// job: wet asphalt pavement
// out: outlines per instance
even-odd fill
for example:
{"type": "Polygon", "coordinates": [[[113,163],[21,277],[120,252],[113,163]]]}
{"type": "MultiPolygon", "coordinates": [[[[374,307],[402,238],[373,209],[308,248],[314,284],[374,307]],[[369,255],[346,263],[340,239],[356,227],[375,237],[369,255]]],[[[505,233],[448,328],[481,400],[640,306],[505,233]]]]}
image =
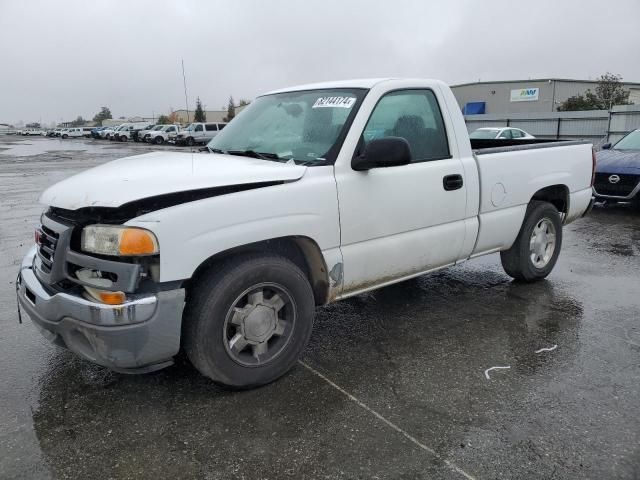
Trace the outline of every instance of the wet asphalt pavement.
{"type": "Polygon", "coordinates": [[[76,172],[114,158],[141,153],[155,147],[82,140],[0,138],[0,478],[161,478],[250,479],[315,478],[640,479],[640,214],[621,207],[597,208],[591,216],[566,227],[562,255],[548,280],[532,285],[515,284],[503,272],[496,254],[444,271],[366,294],[318,310],[312,338],[300,365],[275,384],[247,392],[230,392],[218,388],[183,362],[159,372],[140,376],[118,375],[50,345],[28,320],[17,324],[14,283],[20,260],[32,243],[33,230],[42,208],[36,201],[42,189],[76,172]],[[498,365],[511,368],[491,371],[487,380],[485,370],[498,365]]]}

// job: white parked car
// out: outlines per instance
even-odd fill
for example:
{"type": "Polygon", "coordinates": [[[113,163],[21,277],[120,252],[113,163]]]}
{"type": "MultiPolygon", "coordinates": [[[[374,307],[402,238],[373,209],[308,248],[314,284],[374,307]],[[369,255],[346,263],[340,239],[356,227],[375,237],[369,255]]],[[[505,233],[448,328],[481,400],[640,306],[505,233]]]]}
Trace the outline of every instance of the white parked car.
{"type": "Polygon", "coordinates": [[[118,141],[123,141],[125,142],[133,138],[133,132],[140,129],[144,128],[149,127],[148,122],[133,122],[129,123],[125,123],[119,126],[114,132],[111,139],[118,141]]]}
{"type": "Polygon", "coordinates": [[[149,129],[141,131],[138,135],[139,141],[145,142],[149,142],[150,136],[151,138],[152,133],[161,130],[167,125],[159,124],[161,125],[156,125],[149,129]]]}
{"type": "Polygon", "coordinates": [[[109,128],[104,129],[99,132],[100,138],[110,140],[115,131],[119,128],[119,124],[118,126],[113,126],[109,128]]]}
{"type": "Polygon", "coordinates": [[[175,140],[177,145],[183,145],[192,146],[196,144],[203,144],[207,143],[217,135],[226,125],[226,123],[220,122],[210,122],[208,123],[192,123],[185,129],[179,132],[175,140]]]}
{"type": "Polygon", "coordinates": [[[166,142],[170,139],[172,135],[176,136],[179,130],[179,125],[165,125],[158,130],[153,130],[148,133],[148,137],[145,138],[145,141],[156,144],[161,144],[166,142]]]}
{"type": "Polygon", "coordinates": [[[29,129],[22,130],[21,133],[24,136],[38,136],[46,134],[47,133],[40,129],[29,128],[29,129]]]}
{"type": "Polygon", "coordinates": [[[591,142],[565,142],[477,149],[469,136],[455,97],[447,85],[437,80],[374,79],[322,83],[278,90],[257,98],[206,146],[209,153],[153,152],[113,161],[75,175],[47,189],[39,199],[47,208],[36,231],[37,242],[22,261],[17,284],[19,304],[50,340],[94,362],[122,372],[147,372],[170,365],[181,347],[198,370],[218,383],[246,388],[274,381],[294,366],[311,335],[315,307],[454,265],[478,256],[499,252],[506,274],[527,283],[545,278],[552,270],[561,251],[563,227],[584,215],[592,204],[592,181],[595,165],[591,142]]]}
{"type": "Polygon", "coordinates": [[[144,135],[156,126],[154,123],[147,123],[147,124],[134,128],[131,134],[131,138],[136,142],[141,142],[144,137],[144,135]]]}
{"type": "Polygon", "coordinates": [[[534,136],[518,128],[506,127],[500,127],[496,128],[488,127],[484,127],[476,130],[468,136],[472,139],[498,139],[519,140],[534,139],[534,136]]]}
{"type": "Polygon", "coordinates": [[[71,138],[75,138],[82,137],[85,135],[84,131],[82,127],[72,127],[74,128],[69,128],[64,130],[61,134],[62,139],[71,138]]]}

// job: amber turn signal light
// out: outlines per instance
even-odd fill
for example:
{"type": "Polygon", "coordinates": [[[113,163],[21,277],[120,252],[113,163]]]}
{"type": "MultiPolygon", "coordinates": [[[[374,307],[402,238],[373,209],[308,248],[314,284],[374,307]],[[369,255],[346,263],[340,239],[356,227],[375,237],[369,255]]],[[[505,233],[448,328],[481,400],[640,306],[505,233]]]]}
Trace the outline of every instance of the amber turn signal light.
{"type": "Polygon", "coordinates": [[[155,237],[149,232],[142,229],[130,228],[122,230],[119,246],[119,251],[121,255],[151,255],[157,253],[158,249],[157,243],[155,237]]]}
{"type": "Polygon", "coordinates": [[[119,305],[124,303],[126,299],[126,295],[122,292],[112,292],[100,291],[98,295],[101,301],[106,304],[113,305],[119,305]]]}

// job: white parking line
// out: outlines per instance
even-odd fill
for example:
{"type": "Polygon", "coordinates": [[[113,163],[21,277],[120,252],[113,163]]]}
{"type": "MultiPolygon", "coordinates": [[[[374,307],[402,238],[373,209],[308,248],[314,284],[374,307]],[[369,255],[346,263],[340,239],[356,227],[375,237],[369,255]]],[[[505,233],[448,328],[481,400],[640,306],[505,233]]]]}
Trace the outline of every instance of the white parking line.
{"type": "Polygon", "coordinates": [[[369,407],[357,398],[336,384],[324,375],[299,359],[299,363],[308,370],[326,382],[334,388],[346,396],[352,401],[384,423],[402,435],[421,449],[429,453],[445,463],[449,468],[458,473],[467,479],[472,480],[476,479],[454,463],[444,458],[433,449],[422,443],[414,437],[390,421],[374,410],[369,407]]]}

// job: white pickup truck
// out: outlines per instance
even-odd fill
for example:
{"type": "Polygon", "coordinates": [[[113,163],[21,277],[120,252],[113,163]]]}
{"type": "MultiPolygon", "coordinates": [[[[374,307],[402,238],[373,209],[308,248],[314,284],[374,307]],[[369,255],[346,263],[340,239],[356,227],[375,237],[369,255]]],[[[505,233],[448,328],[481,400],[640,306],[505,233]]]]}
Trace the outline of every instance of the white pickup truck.
{"type": "Polygon", "coordinates": [[[144,140],[149,143],[160,144],[166,143],[168,141],[173,137],[177,136],[180,129],[179,125],[163,125],[159,130],[153,129],[147,132],[144,137],[144,140]]]}
{"type": "Polygon", "coordinates": [[[185,129],[180,131],[175,138],[175,143],[178,145],[194,146],[196,144],[203,144],[207,143],[219,133],[227,123],[208,122],[210,123],[192,123],[185,129]]]}
{"type": "Polygon", "coordinates": [[[593,153],[590,143],[564,142],[482,140],[472,145],[454,95],[443,82],[432,80],[373,79],[317,84],[275,91],[257,98],[199,153],[155,152],[117,160],[68,178],[46,190],[40,199],[47,207],[36,230],[36,244],[23,260],[17,284],[19,304],[48,339],[94,362],[122,372],[146,372],[167,366],[182,347],[199,372],[230,387],[245,388],[269,383],[291,369],[311,335],[315,307],[463,262],[474,257],[499,251],[505,271],[514,278],[531,283],[549,275],[561,250],[563,226],[583,216],[592,205],[593,153]]]}

